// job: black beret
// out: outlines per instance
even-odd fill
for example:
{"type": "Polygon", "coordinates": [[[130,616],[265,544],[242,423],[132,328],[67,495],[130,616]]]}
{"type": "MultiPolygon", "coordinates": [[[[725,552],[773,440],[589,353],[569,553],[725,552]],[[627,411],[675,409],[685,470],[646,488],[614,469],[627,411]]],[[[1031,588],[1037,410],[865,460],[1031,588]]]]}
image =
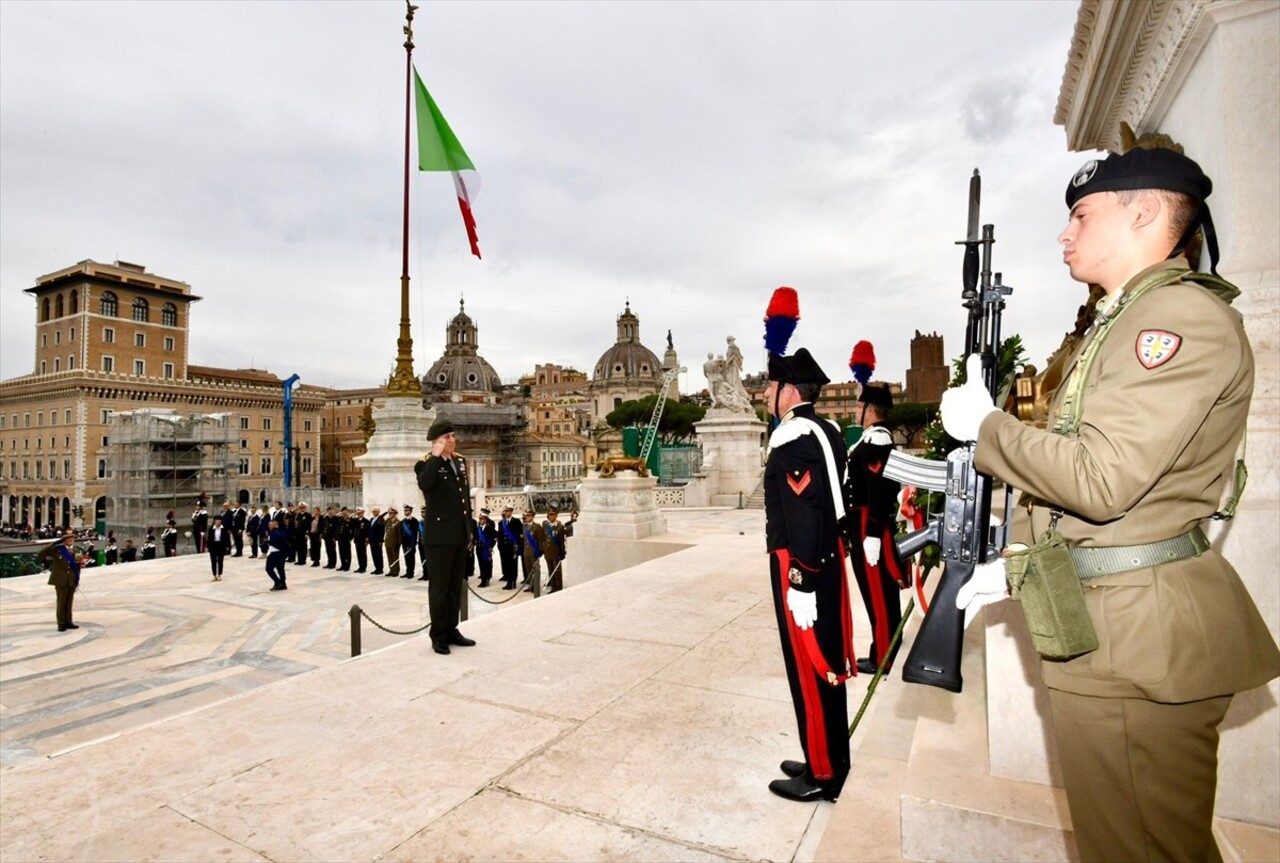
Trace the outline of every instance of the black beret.
{"type": "Polygon", "coordinates": [[[1194,160],[1167,148],[1134,148],[1123,154],[1112,154],[1102,161],[1090,160],[1075,173],[1066,190],[1066,204],[1070,208],[1082,197],[1098,192],[1155,189],[1185,193],[1201,204],[1212,192],[1212,183],[1194,160]]]}
{"type": "Polygon", "coordinates": [[[783,356],[771,353],[768,360],[768,380],[786,384],[814,384],[825,385],[830,380],[805,348],[800,348],[792,356],[783,356]]]}
{"type": "Polygon", "coordinates": [[[439,418],[434,421],[430,427],[427,434],[428,439],[433,441],[437,438],[446,434],[452,433],[455,431],[451,421],[445,418],[439,418]]]}
{"type": "Polygon", "coordinates": [[[858,401],[881,409],[886,414],[893,408],[893,399],[888,386],[866,384],[862,388],[858,401]]]}

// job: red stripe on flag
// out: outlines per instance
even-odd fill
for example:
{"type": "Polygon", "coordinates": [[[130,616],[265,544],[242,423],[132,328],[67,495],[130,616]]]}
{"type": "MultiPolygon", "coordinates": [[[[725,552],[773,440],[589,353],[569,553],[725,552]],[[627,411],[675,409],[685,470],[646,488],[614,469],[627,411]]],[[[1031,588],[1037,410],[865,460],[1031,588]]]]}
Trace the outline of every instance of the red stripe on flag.
{"type": "Polygon", "coordinates": [[[458,201],[466,229],[471,251],[478,258],[482,258],[479,248],[475,221],[470,206],[464,198],[459,197],[458,201]]]}

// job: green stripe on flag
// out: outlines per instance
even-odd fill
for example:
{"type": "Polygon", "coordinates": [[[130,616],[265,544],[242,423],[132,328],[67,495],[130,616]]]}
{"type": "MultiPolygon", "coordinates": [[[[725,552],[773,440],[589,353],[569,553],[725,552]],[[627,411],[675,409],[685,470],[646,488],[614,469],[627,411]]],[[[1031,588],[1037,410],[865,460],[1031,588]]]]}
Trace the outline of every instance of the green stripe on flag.
{"type": "Polygon", "coordinates": [[[415,68],[414,73],[416,88],[415,94],[419,157],[419,171],[448,171],[475,170],[474,166],[424,85],[415,68]]]}

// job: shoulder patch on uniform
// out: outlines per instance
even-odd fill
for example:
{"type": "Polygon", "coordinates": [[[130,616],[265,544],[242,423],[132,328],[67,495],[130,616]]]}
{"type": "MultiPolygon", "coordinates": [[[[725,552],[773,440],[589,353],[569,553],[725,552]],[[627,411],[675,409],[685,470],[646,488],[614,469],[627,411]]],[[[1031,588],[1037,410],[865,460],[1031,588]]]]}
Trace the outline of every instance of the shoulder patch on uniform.
{"type": "Polygon", "coordinates": [[[1168,331],[1147,329],[1140,332],[1137,337],[1135,349],[1138,360],[1146,369],[1151,370],[1163,365],[1174,357],[1181,346],[1182,338],[1177,334],[1168,331]]]}

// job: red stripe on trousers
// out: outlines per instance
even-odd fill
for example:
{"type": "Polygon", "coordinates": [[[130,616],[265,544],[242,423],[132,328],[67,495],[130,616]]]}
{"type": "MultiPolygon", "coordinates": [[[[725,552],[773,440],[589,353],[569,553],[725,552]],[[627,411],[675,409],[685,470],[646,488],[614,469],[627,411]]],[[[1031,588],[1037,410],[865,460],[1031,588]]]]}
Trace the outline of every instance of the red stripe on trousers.
{"type": "MultiPolygon", "coordinates": [[[[887,622],[887,613],[881,576],[878,565],[874,565],[865,559],[865,552],[861,549],[856,550],[864,555],[864,566],[869,593],[871,597],[874,615],[874,641],[881,656],[871,657],[878,664],[887,651],[890,638],[887,622]]],[[[865,508],[860,510],[860,536],[867,537],[868,512],[865,508]]],[[[881,560],[885,552],[882,541],[881,560]]]]}
{"type": "MultiPolygon", "coordinates": [[[[830,780],[834,774],[828,756],[824,715],[821,702],[817,692],[818,680],[807,646],[802,639],[802,631],[796,626],[786,602],[790,586],[788,575],[790,564],[789,552],[778,549],[782,609],[797,671],[806,721],[807,752],[810,768],[816,780],[830,780]]],[[[809,628],[812,644],[816,648],[816,639],[812,639],[813,628],[809,628]]]]}

